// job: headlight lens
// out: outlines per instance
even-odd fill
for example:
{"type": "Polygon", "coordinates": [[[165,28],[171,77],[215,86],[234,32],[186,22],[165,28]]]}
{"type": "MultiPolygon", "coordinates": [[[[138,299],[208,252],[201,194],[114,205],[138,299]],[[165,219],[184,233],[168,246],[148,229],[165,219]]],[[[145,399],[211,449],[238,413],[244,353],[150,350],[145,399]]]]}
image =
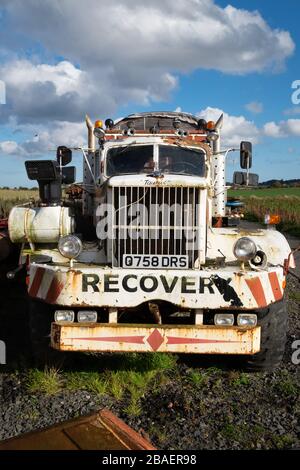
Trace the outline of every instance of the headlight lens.
{"type": "Polygon", "coordinates": [[[237,317],[237,325],[240,326],[256,326],[257,322],[257,315],[255,314],[239,314],[237,317]]]}
{"type": "Polygon", "coordinates": [[[95,137],[100,139],[104,137],[105,135],[105,131],[100,127],[98,127],[94,129],[93,134],[94,132],[95,137]]]}
{"type": "Polygon", "coordinates": [[[233,248],[233,252],[236,258],[242,261],[247,261],[252,259],[255,255],[257,251],[257,249],[256,245],[253,240],[247,237],[241,237],[241,238],[237,240],[233,248]]]}
{"type": "Polygon", "coordinates": [[[74,235],[69,235],[59,239],[58,246],[59,251],[61,255],[67,258],[72,259],[78,257],[82,250],[82,243],[80,239],[76,236],[74,235]]]}
{"type": "Polygon", "coordinates": [[[67,322],[74,322],[74,316],[75,318],[74,311],[70,310],[56,310],[54,316],[55,322],[60,322],[58,323],[67,322]]]}
{"type": "Polygon", "coordinates": [[[214,317],[214,321],[215,325],[224,326],[232,326],[234,323],[234,315],[232,314],[224,314],[220,313],[222,314],[215,314],[214,317]]]}
{"type": "Polygon", "coordinates": [[[77,318],[78,322],[91,322],[89,323],[97,322],[97,312],[95,311],[79,311],[77,315],[77,318]]]}

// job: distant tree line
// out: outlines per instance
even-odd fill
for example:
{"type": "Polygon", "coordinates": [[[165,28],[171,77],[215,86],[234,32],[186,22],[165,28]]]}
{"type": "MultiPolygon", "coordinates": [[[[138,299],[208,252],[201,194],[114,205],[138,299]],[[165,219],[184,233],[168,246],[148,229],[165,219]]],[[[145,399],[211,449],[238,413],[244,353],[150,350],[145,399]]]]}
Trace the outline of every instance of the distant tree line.
{"type": "Polygon", "coordinates": [[[266,187],[273,187],[277,188],[284,187],[300,187],[300,179],[293,179],[285,180],[281,179],[279,180],[274,179],[270,180],[260,183],[259,186],[266,187]]]}
{"type": "Polygon", "coordinates": [[[12,187],[4,186],[0,188],[0,189],[7,190],[26,190],[30,191],[34,190],[38,190],[38,187],[32,187],[30,188],[21,186],[17,187],[12,187]]]}

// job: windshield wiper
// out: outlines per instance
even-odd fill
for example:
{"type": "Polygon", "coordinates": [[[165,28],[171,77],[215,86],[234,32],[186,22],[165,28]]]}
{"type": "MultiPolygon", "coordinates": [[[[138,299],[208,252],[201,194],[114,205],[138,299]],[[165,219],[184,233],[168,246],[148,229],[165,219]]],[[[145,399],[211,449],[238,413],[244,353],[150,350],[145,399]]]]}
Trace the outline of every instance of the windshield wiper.
{"type": "Polygon", "coordinates": [[[180,148],[186,151],[195,152],[200,153],[198,154],[204,153],[202,149],[192,148],[188,148],[190,147],[180,145],[178,142],[175,142],[171,144],[175,145],[180,148]]]}
{"type": "Polygon", "coordinates": [[[134,141],[130,143],[125,146],[120,150],[118,151],[117,155],[119,155],[123,153],[127,150],[127,148],[137,143],[137,141],[134,141]]]}

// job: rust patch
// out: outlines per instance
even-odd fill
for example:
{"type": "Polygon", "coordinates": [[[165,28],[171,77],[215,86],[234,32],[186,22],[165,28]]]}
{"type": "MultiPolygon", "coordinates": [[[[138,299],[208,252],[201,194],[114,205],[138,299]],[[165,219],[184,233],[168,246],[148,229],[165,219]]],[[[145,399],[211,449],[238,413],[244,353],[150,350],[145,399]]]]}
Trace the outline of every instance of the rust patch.
{"type": "Polygon", "coordinates": [[[68,273],[68,283],[70,287],[72,294],[79,291],[80,293],[81,285],[82,275],[81,271],[77,271],[71,270],[68,273]]]}

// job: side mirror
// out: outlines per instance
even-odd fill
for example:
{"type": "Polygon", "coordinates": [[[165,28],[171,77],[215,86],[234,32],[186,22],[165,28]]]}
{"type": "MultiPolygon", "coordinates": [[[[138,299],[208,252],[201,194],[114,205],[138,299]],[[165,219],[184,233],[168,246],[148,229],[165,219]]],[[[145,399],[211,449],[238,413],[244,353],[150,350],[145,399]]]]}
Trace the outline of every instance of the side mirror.
{"type": "Polygon", "coordinates": [[[240,165],[242,169],[250,169],[252,166],[252,142],[242,141],[240,145],[240,165]]]}
{"type": "Polygon", "coordinates": [[[56,161],[46,160],[38,160],[34,161],[26,161],[25,164],[27,175],[30,180],[37,180],[39,187],[39,195],[42,202],[48,204],[60,204],[61,198],[61,178],[59,165],[56,161]]]}
{"type": "Polygon", "coordinates": [[[29,161],[25,161],[25,166],[28,178],[31,180],[35,180],[44,182],[48,182],[57,180],[59,176],[59,170],[58,165],[56,161],[48,160],[31,160],[29,161]]]}
{"type": "Polygon", "coordinates": [[[233,184],[236,185],[241,185],[245,184],[244,179],[244,173],[242,172],[234,172],[233,177],[233,184]]]}
{"type": "Polygon", "coordinates": [[[57,149],[57,162],[58,162],[60,166],[64,166],[68,164],[72,161],[72,150],[65,146],[59,146],[57,149]]]}
{"type": "Polygon", "coordinates": [[[258,186],[259,180],[259,176],[258,174],[248,173],[248,175],[247,176],[247,172],[234,172],[233,177],[233,183],[234,185],[243,186],[258,186]]]}
{"type": "Polygon", "coordinates": [[[62,168],[62,183],[65,184],[71,184],[75,182],[76,176],[76,170],[75,166],[69,166],[71,167],[66,167],[62,168]]]}

